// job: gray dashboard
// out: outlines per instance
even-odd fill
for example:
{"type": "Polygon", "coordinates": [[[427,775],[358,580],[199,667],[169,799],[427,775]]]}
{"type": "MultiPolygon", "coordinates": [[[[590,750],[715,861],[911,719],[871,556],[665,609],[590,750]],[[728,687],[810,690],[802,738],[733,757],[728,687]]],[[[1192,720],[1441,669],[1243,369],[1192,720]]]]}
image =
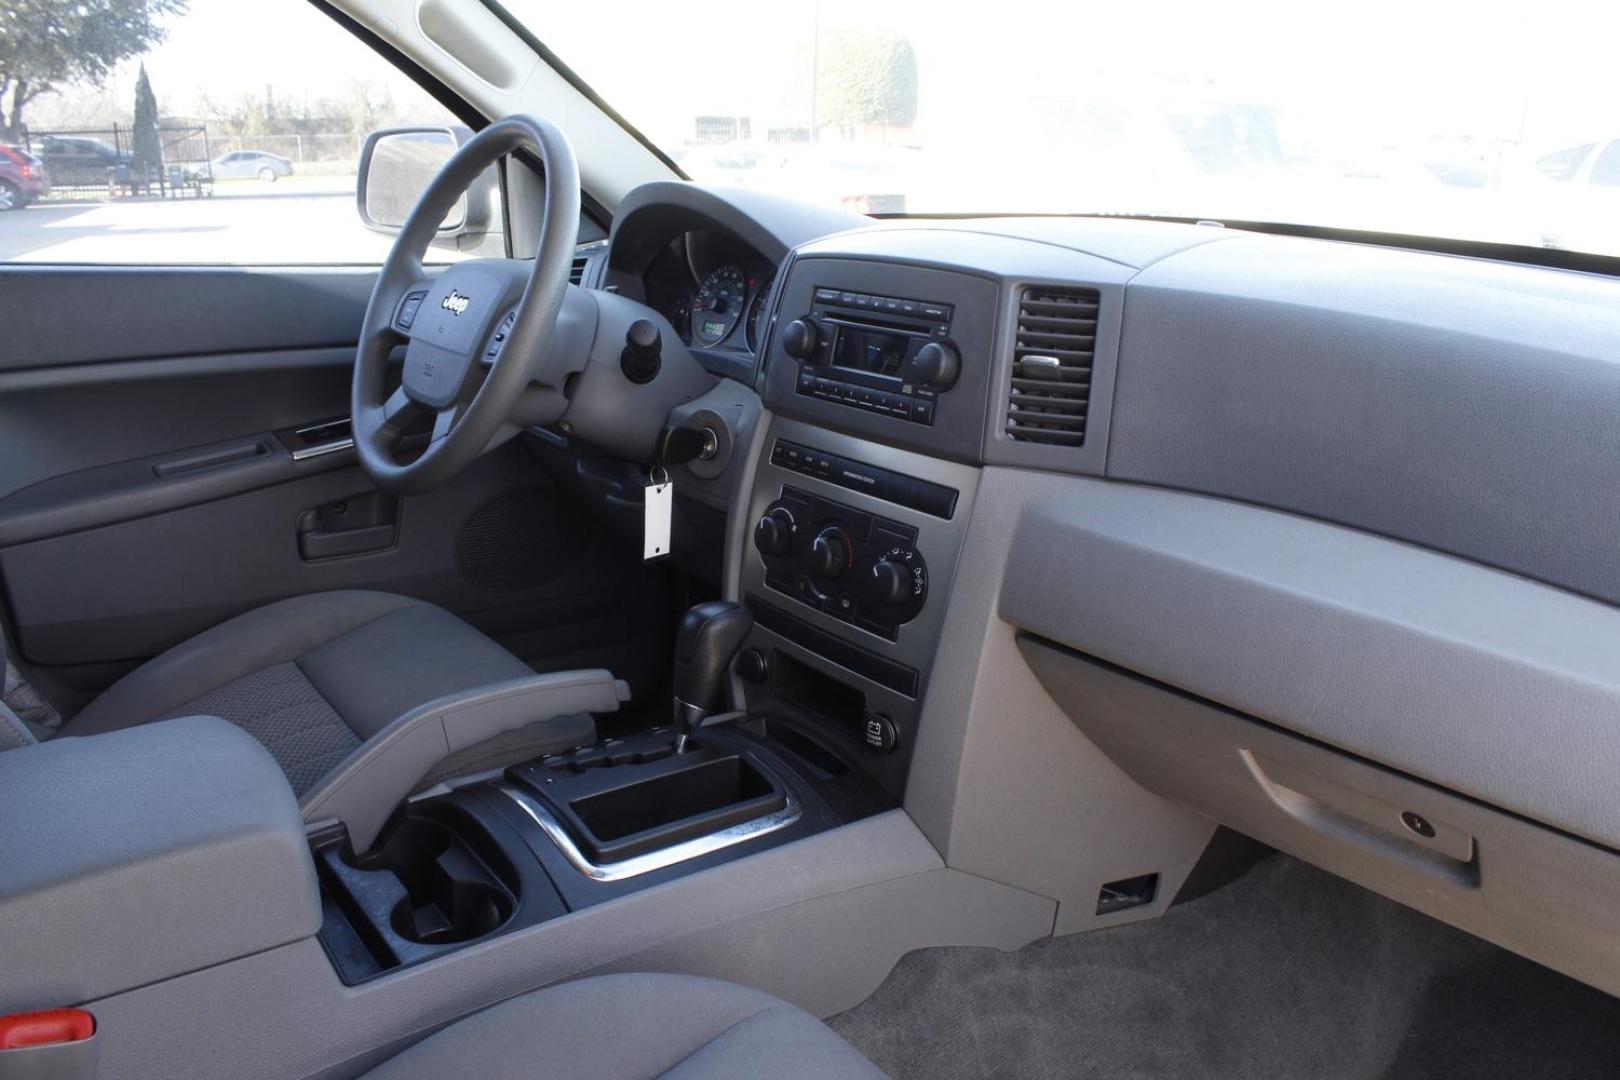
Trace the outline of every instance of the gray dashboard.
{"type": "Polygon", "coordinates": [[[1620,819],[1598,794],[1601,774],[1620,752],[1606,722],[1608,683],[1600,659],[1616,613],[1567,594],[1620,604],[1620,564],[1607,551],[1620,509],[1620,281],[1593,274],[1345,242],[1134,220],[1076,218],[882,222],[800,242],[787,254],[773,301],[773,332],[756,382],[766,407],[800,432],[822,430],[846,459],[855,445],[878,467],[918,454],[974,467],[1045,473],[1046,509],[1024,508],[1028,528],[1020,529],[1003,575],[1001,617],[1048,640],[1380,764],[1600,843],[1620,845],[1620,819]],[[808,368],[785,349],[781,328],[809,311],[822,286],[949,300],[964,371],[927,427],[795,391],[808,368]],[[1079,290],[1096,299],[1083,441],[1058,444],[1009,435],[1009,396],[1018,377],[1030,290],[1079,290]],[[1278,602],[1304,603],[1318,621],[1307,640],[1278,602]],[[1121,556],[1087,554],[1096,537],[1132,537],[1121,556]],[[1539,697],[1523,689],[1551,678],[1539,697]]]}
{"type": "MultiPolygon", "coordinates": [[[[1358,244],[1117,219],[1011,219],[976,222],[894,222],[806,244],[792,259],[839,258],[869,262],[874,276],[903,277],[908,268],[947,270],[991,282],[993,298],[969,314],[994,326],[993,339],[967,356],[964,396],[986,387],[981,424],[954,424],[948,444],[873,424],[845,409],[808,411],[785,392],[790,361],[775,342],[762,380],[767,405],[853,432],[975,463],[1032,467],[1184,490],[1280,509],[1430,547],[1620,604],[1620,566],[1605,541],[1620,525],[1620,369],[1620,280],[1586,273],[1358,244]],[[1004,430],[1018,294],[1039,284],[1085,285],[1101,293],[1086,443],[1073,449],[1011,441],[1004,430]]],[[[803,298],[782,296],[778,321],[794,317],[803,298]]]]}

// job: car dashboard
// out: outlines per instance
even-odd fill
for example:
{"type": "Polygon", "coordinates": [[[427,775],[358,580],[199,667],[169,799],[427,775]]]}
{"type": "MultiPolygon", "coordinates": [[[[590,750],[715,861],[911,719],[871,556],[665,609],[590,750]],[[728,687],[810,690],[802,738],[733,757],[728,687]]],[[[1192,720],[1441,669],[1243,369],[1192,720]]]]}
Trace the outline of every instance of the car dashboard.
{"type": "MultiPolygon", "coordinates": [[[[1620,895],[1620,813],[1603,793],[1620,757],[1620,687],[1606,658],[1620,641],[1620,576],[1592,545],[1610,533],[1620,450],[1608,420],[1620,398],[1620,286],[1605,276],[1393,248],[1126,219],[865,220],[693,185],[659,184],[633,195],[617,226],[600,283],[647,297],[723,384],[684,412],[727,427],[727,460],[678,470],[676,488],[726,514],[722,589],[757,616],[734,696],[750,712],[792,717],[879,782],[956,864],[1078,898],[1096,892],[1095,870],[1052,867],[1049,853],[1079,843],[1116,867],[1161,875],[1160,906],[1187,867],[1175,838],[1191,821],[1221,822],[1573,975],[1611,988],[1620,956],[1582,906],[1620,895]],[[1146,816],[1113,832],[1100,824],[1128,805],[1146,816]]],[[[1059,931],[1096,924],[1084,901],[1065,906],[1059,931]]]]}

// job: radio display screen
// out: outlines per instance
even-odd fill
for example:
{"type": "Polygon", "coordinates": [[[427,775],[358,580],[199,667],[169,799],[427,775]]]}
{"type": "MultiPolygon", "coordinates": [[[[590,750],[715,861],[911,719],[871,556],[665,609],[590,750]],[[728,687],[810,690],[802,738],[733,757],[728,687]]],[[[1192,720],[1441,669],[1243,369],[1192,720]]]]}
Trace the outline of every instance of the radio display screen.
{"type": "Polygon", "coordinates": [[[836,338],[831,362],[833,366],[891,377],[900,377],[910,338],[906,335],[844,325],[840,327],[836,338]]]}

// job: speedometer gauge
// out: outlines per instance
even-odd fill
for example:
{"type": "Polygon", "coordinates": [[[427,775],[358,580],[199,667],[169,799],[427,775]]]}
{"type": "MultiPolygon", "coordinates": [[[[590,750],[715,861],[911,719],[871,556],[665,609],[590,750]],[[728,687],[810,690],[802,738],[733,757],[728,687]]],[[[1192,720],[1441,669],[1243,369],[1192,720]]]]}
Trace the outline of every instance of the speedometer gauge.
{"type": "Polygon", "coordinates": [[[745,312],[747,296],[747,283],[743,270],[737,266],[728,264],[715,269],[702,282],[693,304],[692,331],[695,342],[704,345],[716,345],[728,336],[745,312]]]}

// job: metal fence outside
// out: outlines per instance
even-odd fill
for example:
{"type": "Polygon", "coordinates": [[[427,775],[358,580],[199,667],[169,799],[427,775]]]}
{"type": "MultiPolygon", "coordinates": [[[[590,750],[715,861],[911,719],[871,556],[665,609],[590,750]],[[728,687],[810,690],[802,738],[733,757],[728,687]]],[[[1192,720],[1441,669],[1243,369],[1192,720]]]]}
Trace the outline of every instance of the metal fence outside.
{"type": "Polygon", "coordinates": [[[133,128],[115,124],[109,128],[25,132],[21,148],[43,160],[54,198],[100,198],[137,195],[179,197],[212,195],[213,179],[210,164],[214,156],[206,125],[159,125],[160,161],[137,163],[133,147],[133,128]]]}

